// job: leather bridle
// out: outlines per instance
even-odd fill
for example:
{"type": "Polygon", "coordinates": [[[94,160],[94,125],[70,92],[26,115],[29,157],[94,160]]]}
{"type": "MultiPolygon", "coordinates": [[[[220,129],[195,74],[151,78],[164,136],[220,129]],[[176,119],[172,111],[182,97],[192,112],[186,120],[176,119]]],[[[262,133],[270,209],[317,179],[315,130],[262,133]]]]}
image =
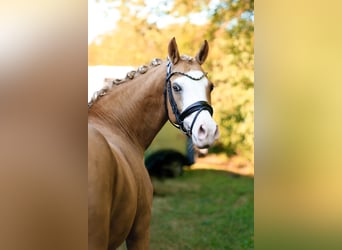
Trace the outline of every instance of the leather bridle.
{"type": "Polygon", "coordinates": [[[185,73],[176,71],[172,72],[172,63],[168,58],[167,65],[167,69],[165,85],[164,92],[165,107],[168,118],[172,125],[184,132],[189,138],[192,134],[192,130],[196,120],[199,115],[203,110],[207,110],[213,116],[213,108],[208,102],[204,101],[199,101],[192,104],[188,107],[181,113],[178,108],[172,92],[171,84],[171,80],[170,80],[173,75],[179,74],[187,77],[192,80],[199,81],[208,74],[204,73],[198,78],[193,77],[185,73]],[[195,116],[189,129],[187,130],[184,126],[184,119],[188,116],[195,112],[197,112],[195,116]],[[169,116],[168,112],[167,97],[169,98],[169,102],[176,119],[176,123],[172,122],[169,116]]]}

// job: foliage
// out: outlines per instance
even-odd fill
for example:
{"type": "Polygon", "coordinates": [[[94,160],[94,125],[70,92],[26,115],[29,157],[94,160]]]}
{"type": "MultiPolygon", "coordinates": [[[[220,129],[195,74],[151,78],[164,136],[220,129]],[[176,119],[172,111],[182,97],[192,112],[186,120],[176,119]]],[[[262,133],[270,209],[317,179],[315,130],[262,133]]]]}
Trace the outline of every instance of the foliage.
{"type": "Polygon", "coordinates": [[[109,33],[100,36],[88,47],[89,65],[103,64],[108,65],[127,65],[138,66],[144,63],[148,63],[153,57],[165,58],[166,54],[168,41],[175,35],[181,52],[191,55],[195,54],[204,38],[208,40],[210,47],[210,53],[204,67],[215,86],[212,99],[215,110],[215,119],[219,122],[221,137],[213,150],[224,151],[229,155],[240,154],[253,162],[254,146],[254,78],[254,0],[223,0],[219,1],[199,0],[186,1],[182,0],[167,1],[163,0],[146,5],[146,1],[140,0],[138,1],[121,1],[119,6],[121,17],[116,29],[109,33]],[[192,23],[192,18],[197,15],[204,16],[208,21],[200,25],[192,23]],[[176,23],[161,27],[161,21],[164,16],[172,17],[176,23]]]}

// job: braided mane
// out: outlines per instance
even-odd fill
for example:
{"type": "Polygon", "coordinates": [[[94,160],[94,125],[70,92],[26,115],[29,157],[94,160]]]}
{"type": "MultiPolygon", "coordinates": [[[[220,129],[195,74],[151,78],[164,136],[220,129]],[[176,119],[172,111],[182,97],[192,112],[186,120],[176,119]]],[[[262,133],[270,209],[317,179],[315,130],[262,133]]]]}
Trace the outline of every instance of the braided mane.
{"type": "MultiPolygon", "coordinates": [[[[143,74],[145,74],[150,68],[155,67],[161,64],[162,60],[159,58],[154,58],[150,63],[149,65],[144,65],[140,66],[137,70],[133,70],[127,73],[125,78],[121,79],[117,79],[107,78],[104,79],[105,83],[105,86],[99,90],[94,92],[94,93],[91,98],[91,99],[88,103],[88,109],[102,96],[103,96],[108,93],[109,90],[115,85],[119,85],[123,83],[133,79],[137,76],[143,74]]],[[[181,59],[185,61],[191,62],[195,60],[195,59],[187,55],[180,55],[181,59]]]]}
{"type": "Polygon", "coordinates": [[[154,58],[149,65],[144,65],[140,66],[137,70],[133,70],[127,73],[125,78],[121,79],[117,79],[105,78],[105,86],[99,90],[94,92],[94,93],[91,98],[91,99],[88,103],[88,109],[102,96],[103,96],[108,93],[108,92],[113,86],[122,84],[123,83],[133,79],[137,76],[143,74],[145,74],[150,68],[155,67],[161,64],[162,60],[158,58],[154,58]]]}

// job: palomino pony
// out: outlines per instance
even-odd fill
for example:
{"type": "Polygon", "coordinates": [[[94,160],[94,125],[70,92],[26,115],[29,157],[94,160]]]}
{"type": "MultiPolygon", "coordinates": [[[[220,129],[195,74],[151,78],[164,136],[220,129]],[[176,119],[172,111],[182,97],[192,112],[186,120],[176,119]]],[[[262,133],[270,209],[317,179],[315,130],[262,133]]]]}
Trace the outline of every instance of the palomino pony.
{"type": "Polygon", "coordinates": [[[92,99],[88,104],[88,245],[90,250],[115,249],[125,241],[128,249],[149,249],[149,229],[152,203],[153,189],[148,173],[144,165],[144,152],[158,132],[168,119],[192,138],[194,144],[200,148],[209,147],[218,137],[218,128],[212,117],[213,110],[210,104],[210,95],[213,85],[207,78],[201,67],[208,55],[208,44],[206,40],[195,57],[180,56],[174,37],[170,42],[168,48],[168,61],[157,59],[153,60],[150,66],[142,66],[137,71],[129,72],[125,80],[114,80],[112,84],[95,93],[92,99]]]}

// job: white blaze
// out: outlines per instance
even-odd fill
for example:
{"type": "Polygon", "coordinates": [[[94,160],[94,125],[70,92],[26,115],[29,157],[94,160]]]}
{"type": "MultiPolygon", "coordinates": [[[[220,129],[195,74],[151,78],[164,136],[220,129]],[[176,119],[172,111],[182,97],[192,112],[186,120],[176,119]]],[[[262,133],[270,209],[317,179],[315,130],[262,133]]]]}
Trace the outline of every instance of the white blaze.
{"type": "MultiPolygon", "coordinates": [[[[192,139],[194,144],[199,147],[207,147],[213,143],[218,136],[217,125],[207,110],[202,110],[198,116],[194,124],[192,132],[192,139]]],[[[204,101],[208,102],[206,94],[206,90],[208,85],[208,81],[206,77],[204,77],[200,80],[193,80],[186,76],[181,76],[174,81],[181,86],[182,90],[181,94],[183,103],[182,112],[188,107],[194,103],[200,101],[204,101]]],[[[189,130],[197,112],[195,112],[190,115],[184,119],[184,127],[189,130]]],[[[203,75],[203,71],[192,70],[186,73],[188,75],[195,78],[199,78],[203,75]]]]}

